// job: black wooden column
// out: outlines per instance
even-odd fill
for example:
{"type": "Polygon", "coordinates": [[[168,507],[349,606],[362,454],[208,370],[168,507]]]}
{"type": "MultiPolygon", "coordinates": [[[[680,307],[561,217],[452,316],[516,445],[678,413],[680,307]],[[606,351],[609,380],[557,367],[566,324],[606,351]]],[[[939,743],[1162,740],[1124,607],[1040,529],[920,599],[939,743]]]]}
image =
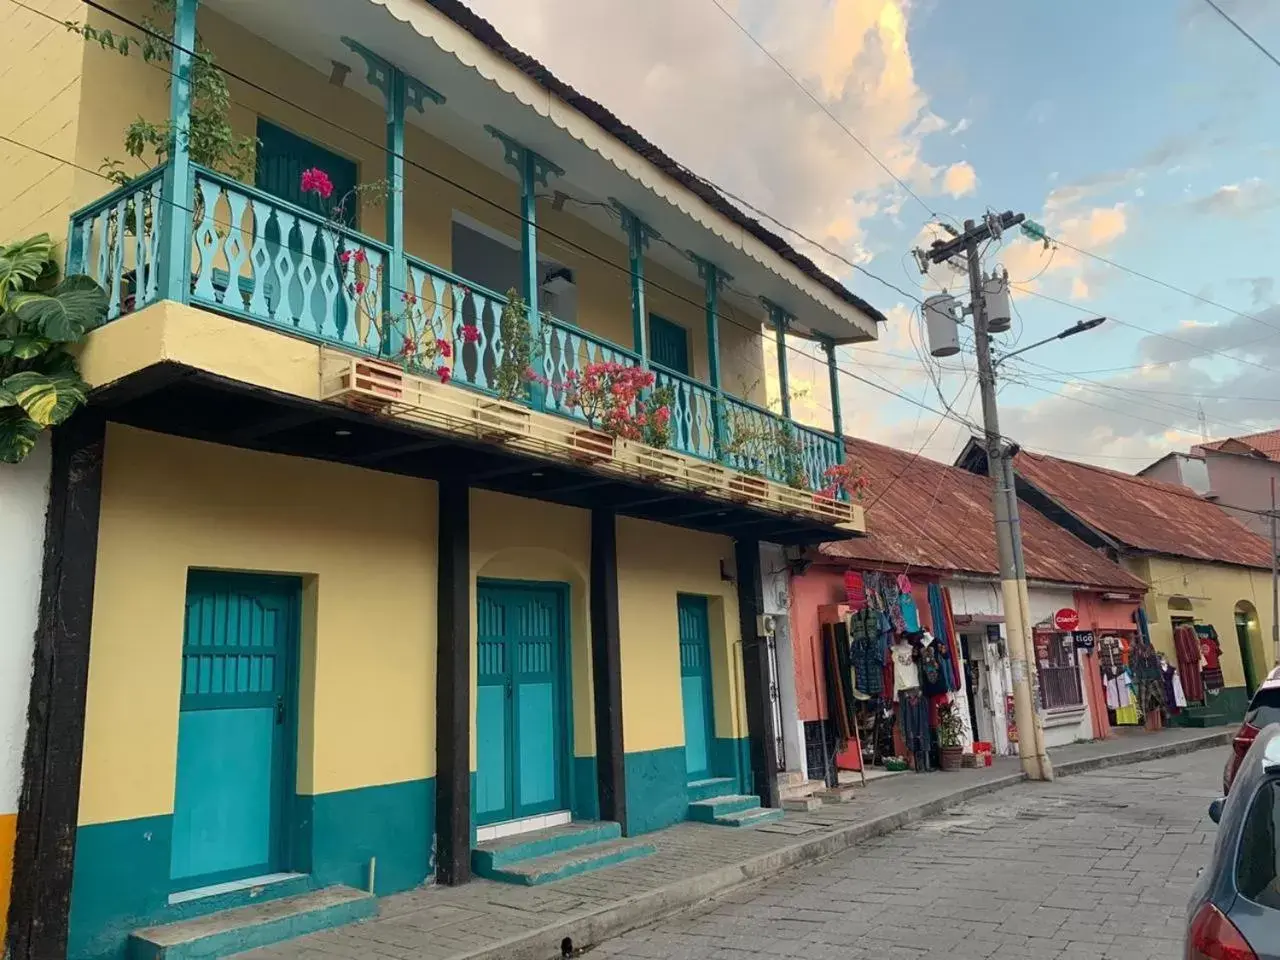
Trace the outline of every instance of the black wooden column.
{"type": "Polygon", "coordinates": [[[471,877],[470,766],[470,694],[471,688],[469,488],[464,479],[439,481],[438,513],[437,666],[436,688],[437,708],[437,860],[436,881],[449,886],[465,883],[471,877]]]}
{"type": "Polygon", "coordinates": [[[744,680],[753,786],[764,806],[777,806],[777,780],[776,743],[770,699],[771,680],[766,638],[760,636],[758,618],[763,610],[763,597],[758,540],[735,540],[735,559],[739,616],[743,655],[744,680]]]}
{"type": "Polygon", "coordinates": [[[623,733],[616,527],[616,516],[612,510],[592,510],[591,525],[590,588],[590,617],[597,774],[600,815],[602,820],[618,822],[626,834],[627,826],[623,733]]]}
{"type": "Polygon", "coordinates": [[[86,408],[53,432],[50,504],[47,518],[39,614],[36,633],[9,919],[9,945],[13,960],[41,960],[66,954],[79,799],[106,422],[97,411],[86,408]]]}

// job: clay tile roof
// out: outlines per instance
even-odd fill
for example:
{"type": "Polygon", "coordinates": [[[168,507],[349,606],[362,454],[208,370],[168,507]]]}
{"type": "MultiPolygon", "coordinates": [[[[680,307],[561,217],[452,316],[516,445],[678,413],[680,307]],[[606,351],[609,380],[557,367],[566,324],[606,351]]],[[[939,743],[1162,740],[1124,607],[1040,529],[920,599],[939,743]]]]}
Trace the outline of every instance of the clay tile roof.
{"type": "Polygon", "coordinates": [[[426,0],[432,6],[548,91],[571,106],[630,149],[644,158],[733,222],[747,231],[810,278],[875,321],[887,322],[885,315],[824,271],[776,234],[745,213],[706,180],[672,158],[601,104],[585,96],[558,78],[536,59],[513,46],[486,20],[457,0],[426,0]]]}
{"type": "Polygon", "coordinates": [[[1257,455],[1280,463],[1280,429],[1272,430],[1214,441],[1198,445],[1193,451],[1206,450],[1257,455]]]}
{"type": "Polygon", "coordinates": [[[1271,565],[1269,544],[1210,501],[1203,500],[1185,487],[1024,451],[1015,458],[1016,473],[1093,529],[1131,549],[1192,559],[1267,568],[1271,565]]]}
{"type": "MultiPolygon", "coordinates": [[[[983,575],[999,575],[991,503],[991,482],[988,478],[903,451],[856,438],[845,441],[849,460],[861,466],[870,483],[866,496],[868,536],[821,545],[820,553],[833,559],[848,559],[983,575]]],[[[1020,511],[1028,579],[1145,592],[1145,584],[1038,512],[1026,505],[1020,511]]]]}

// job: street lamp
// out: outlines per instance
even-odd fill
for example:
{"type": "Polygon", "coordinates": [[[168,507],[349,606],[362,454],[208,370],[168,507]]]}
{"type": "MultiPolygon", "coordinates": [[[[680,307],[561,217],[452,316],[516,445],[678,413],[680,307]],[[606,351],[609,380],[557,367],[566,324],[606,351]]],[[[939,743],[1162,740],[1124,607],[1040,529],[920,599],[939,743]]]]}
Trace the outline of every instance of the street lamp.
{"type": "Polygon", "coordinates": [[[1083,320],[1053,336],[1041,340],[1001,356],[993,361],[993,369],[1012,357],[1057,340],[1061,340],[1096,328],[1105,322],[1107,318],[1103,317],[1098,317],[1087,320],[1083,320]]]}

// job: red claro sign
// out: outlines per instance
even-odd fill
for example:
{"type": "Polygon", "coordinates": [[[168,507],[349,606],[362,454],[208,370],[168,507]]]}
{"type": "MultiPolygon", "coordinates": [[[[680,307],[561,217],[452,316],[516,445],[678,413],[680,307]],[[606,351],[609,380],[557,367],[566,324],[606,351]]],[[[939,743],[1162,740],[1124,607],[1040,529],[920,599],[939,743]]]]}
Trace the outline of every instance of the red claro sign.
{"type": "Polygon", "coordinates": [[[1071,608],[1062,608],[1055,613],[1053,617],[1053,622],[1056,629],[1063,632],[1069,632],[1074,631],[1078,628],[1079,622],[1079,616],[1076,610],[1071,608]]]}

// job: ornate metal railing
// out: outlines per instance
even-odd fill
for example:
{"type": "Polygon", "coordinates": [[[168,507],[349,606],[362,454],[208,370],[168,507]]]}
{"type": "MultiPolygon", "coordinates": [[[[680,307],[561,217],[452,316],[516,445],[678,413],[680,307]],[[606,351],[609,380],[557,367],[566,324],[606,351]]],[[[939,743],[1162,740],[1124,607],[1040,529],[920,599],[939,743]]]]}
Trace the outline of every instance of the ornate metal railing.
{"type": "Polygon", "coordinates": [[[437,366],[449,366],[454,381],[488,392],[495,390],[497,375],[504,354],[499,321],[508,298],[414,257],[407,257],[408,293],[414,300],[413,311],[420,321],[435,337],[449,344],[450,358],[437,358],[437,366]],[[468,329],[475,332],[467,336],[468,329]]]}
{"type": "Polygon", "coordinates": [[[546,379],[545,410],[584,420],[583,412],[570,404],[568,387],[571,373],[582,374],[589,365],[600,363],[619,363],[629,366],[637,366],[641,363],[639,355],[560,320],[545,317],[542,324],[542,374],[546,379]]]}
{"type": "Polygon", "coordinates": [[[655,375],[655,388],[669,388],[674,396],[671,405],[671,446],[679,451],[712,460],[716,459],[718,447],[716,431],[716,395],[713,389],[683,374],[653,364],[652,370],[655,375]]]}

